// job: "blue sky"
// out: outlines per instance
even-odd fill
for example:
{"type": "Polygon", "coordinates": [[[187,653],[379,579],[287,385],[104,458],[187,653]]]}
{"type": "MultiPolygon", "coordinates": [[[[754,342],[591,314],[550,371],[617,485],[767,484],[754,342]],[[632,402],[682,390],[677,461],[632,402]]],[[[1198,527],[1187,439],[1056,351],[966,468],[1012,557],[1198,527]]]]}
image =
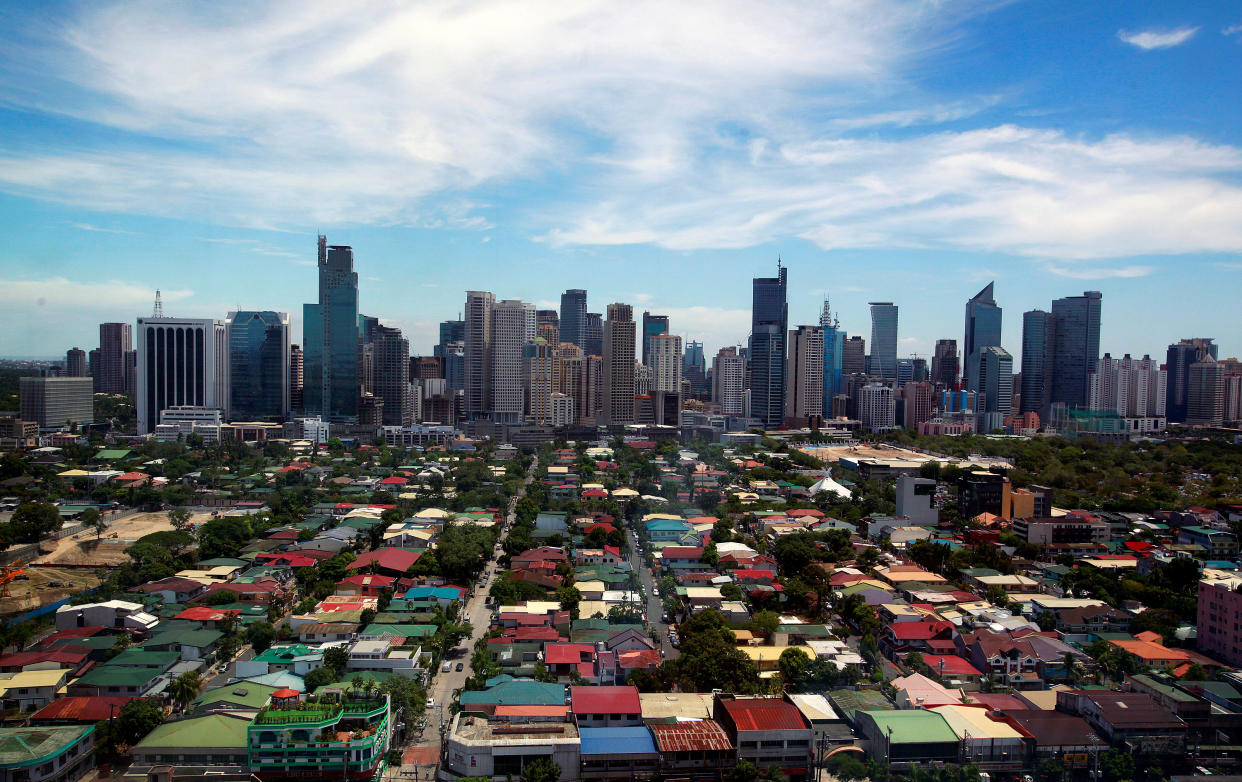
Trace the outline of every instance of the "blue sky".
{"type": "Polygon", "coordinates": [[[1104,292],[1103,351],[1156,354],[1180,336],[1215,336],[1226,356],[1242,352],[1242,8],[1232,2],[935,2],[816,0],[812,2],[422,3],[401,7],[302,1],[262,4],[103,3],[0,4],[0,355],[52,355],[97,344],[97,323],[147,315],[157,286],[171,314],[221,316],[235,308],[289,310],[299,340],[301,303],[315,298],[314,234],[355,247],[363,311],[406,329],[415,352],[429,352],[439,320],[455,316],[469,288],[552,307],[565,287],[587,287],[594,312],[615,300],[671,315],[672,330],[715,349],[747,337],[751,276],[772,274],[778,254],[790,268],[790,324],[814,323],[826,291],[847,330],[869,337],[868,300],[893,300],[901,306],[901,352],[927,355],[938,338],[961,338],[964,301],[991,279],[1005,313],[1004,342],[1018,356],[1021,312],[1091,288],[1104,292]]]}

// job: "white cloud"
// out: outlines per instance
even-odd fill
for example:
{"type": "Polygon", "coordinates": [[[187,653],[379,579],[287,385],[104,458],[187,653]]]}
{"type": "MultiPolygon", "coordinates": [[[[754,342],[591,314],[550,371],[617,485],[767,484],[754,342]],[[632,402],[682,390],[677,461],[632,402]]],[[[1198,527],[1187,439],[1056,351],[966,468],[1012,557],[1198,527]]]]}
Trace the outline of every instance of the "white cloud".
{"type": "Polygon", "coordinates": [[[1236,24],[1222,29],[1221,33],[1226,36],[1230,36],[1242,33],[1242,24],[1236,24]]]}
{"type": "Polygon", "coordinates": [[[1242,271],[1242,262],[1218,262],[1214,264],[1216,268],[1227,271],[1242,271]]]}
{"type": "MultiPolygon", "coordinates": [[[[68,310],[77,310],[82,308],[118,310],[126,308],[149,307],[153,304],[156,286],[118,281],[111,281],[96,283],[84,283],[60,277],[37,280],[0,279],[0,305],[26,305],[33,301],[36,305],[68,310]]],[[[192,296],[194,291],[187,289],[161,289],[161,297],[165,303],[180,301],[192,296]]]]}
{"type": "Polygon", "coordinates": [[[1048,272],[1058,276],[1080,280],[1119,279],[1124,279],[1144,277],[1150,275],[1154,270],[1152,266],[1134,265],[1111,268],[1104,267],[1076,266],[1070,267],[1053,264],[1048,264],[1044,267],[1048,272]]]}
{"type": "Polygon", "coordinates": [[[73,223],[73,227],[86,231],[94,232],[120,234],[137,235],[137,232],[127,230],[97,226],[89,223],[73,223]]]}
{"type": "Polygon", "coordinates": [[[1118,34],[1119,40],[1145,50],[1163,49],[1175,47],[1189,41],[1197,32],[1199,27],[1183,27],[1175,29],[1163,30],[1134,31],[1120,30],[1118,34]]]}

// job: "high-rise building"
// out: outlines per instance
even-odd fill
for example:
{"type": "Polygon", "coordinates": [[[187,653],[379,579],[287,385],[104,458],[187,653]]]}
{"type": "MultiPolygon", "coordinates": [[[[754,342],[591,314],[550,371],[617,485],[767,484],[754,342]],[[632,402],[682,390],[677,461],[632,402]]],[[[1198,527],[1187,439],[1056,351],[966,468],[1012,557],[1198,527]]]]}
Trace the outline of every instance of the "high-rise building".
{"type": "Polygon", "coordinates": [[[934,414],[934,389],[930,382],[915,381],[906,384],[901,390],[903,402],[903,418],[902,425],[909,429],[916,429],[920,423],[930,420],[934,414]]]}
{"type": "Polygon", "coordinates": [[[1001,417],[1010,415],[1012,408],[1013,384],[1013,363],[1012,356],[1000,346],[993,345],[983,348],[980,352],[977,380],[979,388],[976,393],[982,393],[984,398],[981,408],[982,412],[999,414],[1001,417]]]}
{"type": "Polygon", "coordinates": [[[733,346],[720,349],[713,360],[712,371],[713,401],[720,406],[723,414],[729,416],[741,416],[746,414],[744,399],[745,389],[745,360],[733,346]]]}
{"type": "Polygon", "coordinates": [[[803,325],[789,332],[789,344],[786,379],[785,419],[789,424],[800,426],[809,419],[822,416],[823,406],[824,348],[824,332],[819,326],[803,325]]]}
{"type": "Polygon", "coordinates": [[[433,356],[443,358],[447,351],[447,346],[454,343],[463,343],[465,339],[465,320],[447,320],[439,323],[439,341],[433,348],[433,356]]]}
{"type": "Polygon", "coordinates": [[[1224,421],[1228,424],[1235,425],[1242,420],[1242,374],[1225,374],[1224,379],[1224,421]]]}
{"type": "Polygon", "coordinates": [[[644,365],[651,366],[650,359],[650,338],[657,335],[668,333],[669,329],[669,319],[667,315],[655,315],[645,311],[642,318],[642,334],[641,361],[644,365]]]}
{"type": "Polygon", "coordinates": [[[135,378],[132,370],[134,359],[132,324],[111,322],[100,324],[100,344],[95,373],[95,389],[101,393],[124,394],[135,394],[135,378]]]}
{"type": "MultiPolygon", "coordinates": [[[[216,320],[166,317],[151,317],[137,319],[138,344],[137,357],[137,401],[138,435],[151,433],[160,421],[160,411],[170,407],[199,407],[229,410],[229,352],[225,322],[216,320]]],[[[354,355],[351,351],[349,365],[355,367],[354,355]]],[[[351,335],[355,328],[352,318],[349,324],[351,335]]]]}
{"type": "Polygon", "coordinates": [[[900,388],[915,379],[915,359],[912,357],[897,358],[896,369],[896,387],[900,388]]]}
{"type": "Polygon", "coordinates": [[[829,302],[826,297],[820,317],[820,326],[823,333],[823,401],[821,405],[822,413],[825,418],[832,416],[832,398],[840,392],[843,370],[844,346],[846,335],[839,325],[839,318],[831,311],[829,302]]]}
{"type": "Polygon", "coordinates": [[[94,421],[93,400],[93,380],[85,377],[20,377],[19,382],[19,417],[21,421],[36,422],[41,429],[52,429],[82,425],[94,421]]]}
{"type": "Polygon", "coordinates": [[[939,339],[936,344],[931,371],[933,384],[942,390],[951,389],[957,385],[959,377],[959,366],[956,340],[950,339],[939,339]]]}
{"type": "Polygon", "coordinates": [[[870,302],[872,324],[871,337],[871,350],[868,373],[887,379],[895,379],[898,335],[898,307],[890,302],[870,302]]]}
{"type": "Polygon", "coordinates": [[[229,313],[226,322],[229,357],[229,406],[225,417],[230,421],[255,421],[282,422],[287,419],[290,408],[290,319],[288,313],[269,311],[236,311],[229,313]]]}
{"type": "MultiPolygon", "coordinates": [[[[866,342],[861,336],[853,336],[844,340],[842,355],[842,378],[854,374],[866,374],[866,342]]],[[[844,387],[839,390],[844,393],[844,387]]]]}
{"type": "Polygon", "coordinates": [[[65,376],[70,377],[87,377],[87,355],[85,351],[77,347],[73,347],[67,351],[66,355],[65,376]]]}
{"type": "Polygon", "coordinates": [[[573,344],[587,351],[587,291],[582,289],[568,289],[561,295],[560,324],[560,341],[573,344]]]}
{"type": "Polygon", "coordinates": [[[707,368],[703,342],[691,340],[685,344],[685,350],[683,360],[683,377],[688,381],[691,391],[701,398],[705,397],[710,391],[711,386],[707,376],[707,368]]]}
{"type": "Polygon", "coordinates": [[[328,246],[323,235],[318,237],[318,256],[319,298],[317,303],[304,305],[303,323],[304,407],[308,415],[319,415],[330,421],[351,421],[357,419],[360,388],[359,374],[358,289],[352,248],[347,246],[328,246]]]}
{"type": "Polygon", "coordinates": [[[1093,411],[1112,412],[1127,418],[1165,418],[1167,374],[1149,355],[1136,360],[1127,355],[1120,359],[1114,359],[1107,352],[1097,363],[1095,370],[1090,374],[1090,391],[1088,407],[1093,411]]]}
{"type": "Polygon", "coordinates": [[[980,292],[967,301],[965,311],[965,331],[963,347],[965,362],[963,377],[963,385],[967,390],[974,391],[981,390],[977,383],[978,367],[982,350],[987,347],[1001,344],[1002,311],[994,299],[994,283],[990,282],[980,292]]]}
{"type": "Polygon", "coordinates": [[[545,309],[536,311],[535,315],[536,323],[536,336],[543,337],[548,344],[554,348],[560,341],[559,316],[557,310],[545,309]]]}
{"type": "Polygon", "coordinates": [[[519,300],[500,300],[492,308],[490,371],[491,397],[490,418],[497,423],[520,425],[524,420],[526,409],[525,390],[527,386],[527,375],[524,371],[524,360],[526,345],[535,339],[535,309],[533,305],[519,300]]]}
{"type": "Polygon", "coordinates": [[[465,342],[452,342],[444,346],[442,359],[443,365],[443,374],[448,392],[459,392],[465,389],[465,342]]]}
{"type": "Polygon", "coordinates": [[[633,319],[632,306],[615,302],[607,307],[608,318],[604,325],[603,341],[602,384],[601,390],[603,422],[607,424],[630,424],[635,422],[635,337],[636,325],[633,319]]]}
{"type": "Polygon", "coordinates": [[[653,388],[654,374],[651,367],[635,361],[635,396],[641,396],[650,397],[653,388]]]}
{"type": "Polygon", "coordinates": [[[1187,391],[1188,405],[1186,424],[1202,426],[1220,426],[1224,423],[1225,403],[1225,382],[1224,367],[1210,354],[1190,366],[1190,374],[1187,391]]]}
{"type": "Polygon", "coordinates": [[[1177,344],[1169,346],[1166,359],[1167,378],[1166,395],[1166,410],[1167,420],[1171,423],[1182,423],[1188,421],[1190,368],[1194,363],[1202,361],[1209,356],[1215,359],[1219,359],[1218,348],[1211,338],[1192,338],[1180,340],[1177,344]]]}
{"type": "Polygon", "coordinates": [[[1069,408],[1084,408],[1088,405],[1089,389],[1088,375],[1099,359],[1099,349],[1102,295],[1097,291],[1087,291],[1082,295],[1054,300],[1052,304],[1053,329],[1050,403],[1064,403],[1069,408]]]}
{"type": "Polygon", "coordinates": [[[377,325],[373,333],[372,366],[372,394],[382,402],[381,420],[385,426],[408,426],[414,424],[415,410],[415,401],[409,375],[409,342],[399,328],[377,325]]]}
{"type": "Polygon", "coordinates": [[[582,347],[585,355],[603,356],[603,314],[587,312],[585,319],[584,335],[582,347]]]}
{"type": "Polygon", "coordinates": [[[467,291],[464,313],[465,330],[463,352],[464,413],[467,419],[475,420],[485,418],[491,409],[491,366],[492,320],[495,299],[492,293],[484,291],[467,291]]]}
{"type": "Polygon", "coordinates": [[[541,426],[553,424],[553,397],[558,394],[556,385],[557,373],[556,346],[541,336],[536,336],[524,349],[527,378],[527,390],[529,422],[541,426]]]}
{"type": "Polygon", "coordinates": [[[665,333],[649,337],[649,357],[652,374],[652,394],[657,424],[679,426],[680,422],[680,413],[682,405],[682,394],[684,359],[682,348],[682,340],[680,336],[665,333]]]}
{"type": "Polygon", "coordinates": [[[289,406],[292,411],[301,411],[303,407],[304,372],[303,355],[301,346],[293,343],[290,347],[289,406]]]}
{"type": "Polygon", "coordinates": [[[884,432],[895,428],[895,404],[894,391],[890,386],[880,383],[869,383],[857,389],[857,412],[861,427],[872,432],[884,432]]]}
{"type": "Polygon", "coordinates": [[[753,278],[752,324],[749,350],[750,366],[751,416],[759,419],[764,427],[774,429],[783,426],[786,388],[786,336],[788,328],[787,269],[778,263],[778,275],[773,278],[753,278]]]}
{"type": "Polygon", "coordinates": [[[1037,309],[1023,313],[1022,348],[1021,360],[1020,413],[1037,412],[1043,418],[1047,417],[1047,410],[1051,403],[1051,381],[1054,322],[1052,314],[1037,309]]]}

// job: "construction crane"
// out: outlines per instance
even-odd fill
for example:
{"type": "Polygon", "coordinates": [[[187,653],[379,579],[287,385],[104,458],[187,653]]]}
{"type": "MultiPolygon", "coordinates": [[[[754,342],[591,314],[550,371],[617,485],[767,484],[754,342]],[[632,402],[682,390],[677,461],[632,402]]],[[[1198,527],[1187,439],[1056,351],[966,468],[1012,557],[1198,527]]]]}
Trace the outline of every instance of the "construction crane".
{"type": "Polygon", "coordinates": [[[0,574],[0,597],[10,597],[9,585],[13,580],[25,579],[29,578],[29,573],[25,568],[5,566],[0,574]]]}

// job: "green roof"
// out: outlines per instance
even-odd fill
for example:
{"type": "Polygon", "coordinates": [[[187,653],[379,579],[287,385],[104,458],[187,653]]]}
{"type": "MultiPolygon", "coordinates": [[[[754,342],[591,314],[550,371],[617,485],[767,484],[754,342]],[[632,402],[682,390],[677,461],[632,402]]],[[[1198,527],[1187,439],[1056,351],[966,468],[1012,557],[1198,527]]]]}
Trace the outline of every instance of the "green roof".
{"type": "Polygon", "coordinates": [[[254,658],[254,661],[279,664],[292,662],[295,658],[308,657],[315,658],[322,657],[323,651],[300,644],[269,648],[254,658]]]}
{"type": "Polygon", "coordinates": [[[106,663],[106,667],[161,667],[166,669],[180,660],[180,654],[175,651],[155,651],[147,649],[130,647],[106,663]]]}
{"type": "Polygon", "coordinates": [[[245,567],[251,563],[247,560],[232,558],[212,558],[195,563],[197,567],[210,568],[226,566],[233,567],[245,567]]]}
{"type": "Polygon", "coordinates": [[[152,647],[172,644],[202,648],[209,646],[223,637],[223,633],[215,630],[205,629],[195,629],[191,630],[170,630],[158,633],[148,641],[144,643],[142,647],[152,647]]]}
{"type": "Polygon", "coordinates": [[[200,707],[225,702],[255,708],[262,708],[268,701],[272,692],[279,688],[252,682],[239,682],[226,686],[207,690],[193,702],[200,707]]]}
{"type": "Polygon", "coordinates": [[[531,680],[514,680],[499,684],[486,690],[465,692],[460,697],[460,703],[463,709],[471,705],[565,705],[565,686],[560,684],[538,682],[531,680]]]}
{"type": "Polygon", "coordinates": [[[410,637],[425,638],[434,635],[438,628],[433,624],[401,624],[373,623],[368,625],[362,630],[361,635],[377,635],[384,634],[403,637],[410,637]]]}
{"type": "Polygon", "coordinates": [[[889,741],[896,744],[909,743],[925,744],[934,742],[957,743],[960,739],[938,712],[921,709],[909,710],[881,710],[861,712],[877,725],[881,734],[889,736],[889,741]]]}
{"type": "Polygon", "coordinates": [[[878,690],[855,690],[841,689],[830,691],[826,694],[832,704],[850,720],[853,721],[854,713],[858,711],[872,711],[890,709],[894,708],[893,704],[878,690]]]}
{"type": "Polygon", "coordinates": [[[820,624],[795,624],[793,625],[779,625],[776,632],[797,635],[822,638],[831,636],[831,631],[826,625],[820,624]]]}
{"type": "Polygon", "coordinates": [[[123,459],[129,456],[132,452],[128,449],[104,449],[96,453],[94,459],[99,460],[112,460],[123,459]]]}
{"type": "Polygon", "coordinates": [[[92,670],[73,682],[74,685],[91,686],[125,686],[140,687],[144,686],[163,673],[165,669],[153,667],[125,667],[109,665],[105,665],[92,670]]]}
{"type": "Polygon", "coordinates": [[[64,752],[78,741],[94,732],[95,725],[83,726],[45,726],[0,728],[0,768],[5,770],[30,766],[45,762],[64,752]]]}
{"type": "Polygon", "coordinates": [[[135,749],[172,748],[189,747],[199,749],[216,748],[246,749],[249,720],[217,714],[205,716],[166,723],[157,727],[133,748],[135,749]]]}

